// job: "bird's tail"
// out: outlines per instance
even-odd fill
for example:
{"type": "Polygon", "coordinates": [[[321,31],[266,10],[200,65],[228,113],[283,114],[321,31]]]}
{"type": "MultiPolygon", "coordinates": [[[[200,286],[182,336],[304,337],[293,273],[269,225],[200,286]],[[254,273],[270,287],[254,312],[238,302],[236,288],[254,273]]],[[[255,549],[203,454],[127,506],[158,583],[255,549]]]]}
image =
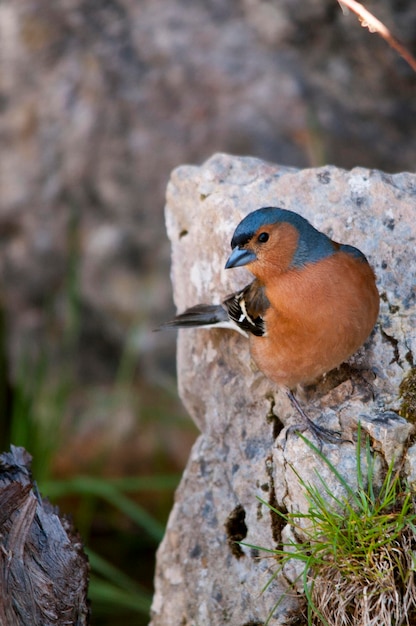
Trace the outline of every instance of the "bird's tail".
{"type": "Polygon", "coordinates": [[[217,326],[231,328],[235,329],[235,326],[231,324],[227,311],[220,305],[212,305],[200,304],[187,309],[183,313],[178,315],[171,320],[162,324],[160,327],[161,330],[167,329],[217,326]]]}

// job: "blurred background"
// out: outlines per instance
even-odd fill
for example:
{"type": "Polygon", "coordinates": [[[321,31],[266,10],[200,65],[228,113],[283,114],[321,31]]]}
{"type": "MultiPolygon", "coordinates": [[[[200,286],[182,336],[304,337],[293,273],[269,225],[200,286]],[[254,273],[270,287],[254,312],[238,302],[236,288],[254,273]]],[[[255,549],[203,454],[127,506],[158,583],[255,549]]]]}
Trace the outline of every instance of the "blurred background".
{"type": "MultiPolygon", "coordinates": [[[[330,163],[347,168],[359,165],[394,172],[414,169],[416,117],[415,74],[382,39],[362,28],[353,14],[344,15],[336,0],[15,0],[2,0],[0,7],[0,448],[23,444],[34,457],[33,469],[40,488],[63,512],[70,513],[86,544],[92,567],[90,593],[94,626],[147,625],[156,550],[173,501],[173,494],[197,433],[177,398],[175,375],[175,335],[151,330],[173,314],[169,276],[169,248],[164,229],[164,193],[171,169],[183,163],[198,164],[217,151],[256,156],[282,164],[303,167],[330,163]]],[[[377,0],[365,3],[415,55],[416,51],[416,4],[411,0],[377,0]]]]}

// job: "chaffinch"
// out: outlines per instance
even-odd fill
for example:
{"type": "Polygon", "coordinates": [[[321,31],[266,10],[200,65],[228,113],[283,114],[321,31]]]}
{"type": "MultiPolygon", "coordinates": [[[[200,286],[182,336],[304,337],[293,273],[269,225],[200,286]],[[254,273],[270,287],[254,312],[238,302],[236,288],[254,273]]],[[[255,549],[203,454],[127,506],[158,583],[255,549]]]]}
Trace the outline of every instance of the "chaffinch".
{"type": "Polygon", "coordinates": [[[221,305],[200,304],[189,309],[163,326],[168,327],[221,326],[231,327],[248,336],[252,358],[262,372],[270,379],[285,389],[291,401],[316,436],[330,441],[339,440],[335,434],[314,424],[302,409],[292,391],[299,384],[310,383],[348,359],[366,340],[375,324],[379,309],[379,296],[375,282],[375,275],[363,253],[355,247],[337,243],[313,227],[306,219],[291,211],[273,207],[265,207],[250,213],[238,224],[231,241],[232,251],[224,268],[233,268],[246,265],[256,278],[242,290],[228,296],[221,305]]]}

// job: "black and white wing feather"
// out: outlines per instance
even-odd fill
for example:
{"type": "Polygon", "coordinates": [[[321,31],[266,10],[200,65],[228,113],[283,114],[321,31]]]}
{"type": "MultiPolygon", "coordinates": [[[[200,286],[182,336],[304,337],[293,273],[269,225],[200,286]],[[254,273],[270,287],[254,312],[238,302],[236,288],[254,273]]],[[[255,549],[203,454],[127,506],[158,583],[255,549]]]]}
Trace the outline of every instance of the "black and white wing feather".
{"type": "Polygon", "coordinates": [[[264,315],[270,304],[264,292],[264,288],[255,280],[241,291],[233,294],[226,298],[223,304],[227,309],[230,318],[239,328],[239,329],[257,336],[262,336],[266,334],[264,319],[264,315]]]}
{"type": "Polygon", "coordinates": [[[227,297],[221,305],[214,305],[200,304],[188,309],[162,325],[160,329],[179,328],[208,327],[220,327],[235,330],[247,337],[250,333],[256,336],[262,336],[266,334],[264,315],[270,304],[264,292],[263,286],[255,280],[241,291],[234,293],[227,297]]]}

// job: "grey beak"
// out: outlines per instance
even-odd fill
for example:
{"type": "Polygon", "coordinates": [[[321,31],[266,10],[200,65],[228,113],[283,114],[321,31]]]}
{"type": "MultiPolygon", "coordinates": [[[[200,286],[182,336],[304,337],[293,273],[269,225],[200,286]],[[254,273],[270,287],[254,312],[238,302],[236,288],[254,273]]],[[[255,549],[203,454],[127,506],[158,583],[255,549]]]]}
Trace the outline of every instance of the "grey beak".
{"type": "Polygon", "coordinates": [[[233,250],[230,255],[225,265],[225,269],[236,267],[243,266],[252,262],[256,260],[256,256],[255,253],[247,249],[242,249],[237,246],[233,250]]]}

